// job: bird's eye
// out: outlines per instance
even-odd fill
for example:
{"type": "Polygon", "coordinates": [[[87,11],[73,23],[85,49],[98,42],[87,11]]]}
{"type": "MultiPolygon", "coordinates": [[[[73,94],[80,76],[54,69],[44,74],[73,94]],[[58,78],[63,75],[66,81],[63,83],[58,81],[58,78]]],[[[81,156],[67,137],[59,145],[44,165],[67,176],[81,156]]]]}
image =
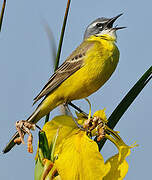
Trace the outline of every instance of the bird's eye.
{"type": "Polygon", "coordinates": [[[102,27],[102,23],[97,23],[96,26],[98,27],[102,27]]]}

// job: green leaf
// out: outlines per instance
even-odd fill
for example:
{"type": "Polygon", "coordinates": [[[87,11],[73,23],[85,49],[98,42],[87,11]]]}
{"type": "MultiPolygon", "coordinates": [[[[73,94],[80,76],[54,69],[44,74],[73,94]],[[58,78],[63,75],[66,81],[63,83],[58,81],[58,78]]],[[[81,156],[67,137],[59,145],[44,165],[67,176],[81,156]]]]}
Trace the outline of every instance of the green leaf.
{"type": "Polygon", "coordinates": [[[58,137],[59,129],[58,129],[54,137],[52,143],[51,141],[50,150],[51,154],[50,155],[50,159],[53,163],[55,159],[54,155],[56,143],[58,137]]]}
{"type": "Polygon", "coordinates": [[[43,151],[42,152],[43,158],[50,159],[50,149],[48,143],[48,141],[46,135],[44,131],[39,131],[39,150],[43,151]]]}
{"type": "Polygon", "coordinates": [[[37,180],[41,180],[41,177],[44,170],[44,166],[42,162],[44,158],[49,159],[50,157],[50,150],[48,145],[48,141],[46,135],[44,131],[39,131],[39,149],[37,153],[38,153],[38,157],[35,162],[35,172],[34,179],[37,180]]]}
{"type": "Polygon", "coordinates": [[[34,180],[41,180],[42,172],[43,174],[44,167],[40,161],[39,157],[38,160],[37,160],[35,165],[35,169],[34,172],[35,170],[34,176],[34,180]]]}
{"type": "MultiPolygon", "coordinates": [[[[108,119],[108,126],[112,129],[114,128],[128,108],[136,98],[142,90],[150,80],[152,77],[152,65],[143,75],[132,88],[127,94],[116,108],[108,119]]],[[[100,151],[101,149],[105,143],[106,141],[106,139],[104,139],[99,142],[97,142],[97,138],[95,138],[95,140],[98,144],[99,148],[100,151]]]]}

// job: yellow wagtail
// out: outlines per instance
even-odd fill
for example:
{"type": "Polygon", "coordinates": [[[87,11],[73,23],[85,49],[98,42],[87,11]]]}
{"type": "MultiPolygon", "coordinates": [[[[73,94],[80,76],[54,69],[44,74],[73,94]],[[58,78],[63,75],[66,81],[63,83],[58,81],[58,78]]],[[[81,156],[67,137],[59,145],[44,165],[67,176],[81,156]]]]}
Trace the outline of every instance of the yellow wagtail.
{"type": "MultiPolygon", "coordinates": [[[[80,99],[87,97],[99,89],[110,77],[114,71],[117,65],[119,58],[119,50],[115,44],[116,40],[116,30],[124,28],[125,27],[113,27],[113,24],[117,18],[123,14],[121,14],[113,18],[99,18],[92,22],[87,28],[84,35],[84,40],[77,48],[65,61],[56,71],[50,78],[48,82],[34,100],[34,104],[40,99],[45,96],[45,97],[32,114],[25,122],[32,124],[37,123],[42,117],[46,115],[55,108],[61,104],[71,102],[69,101],[80,99]]],[[[11,150],[16,143],[13,141],[20,135],[17,131],[3,151],[5,153],[11,150]]],[[[22,123],[22,127],[19,128],[22,129],[24,125],[22,123]]],[[[28,133],[28,130],[23,133],[28,133]]]]}

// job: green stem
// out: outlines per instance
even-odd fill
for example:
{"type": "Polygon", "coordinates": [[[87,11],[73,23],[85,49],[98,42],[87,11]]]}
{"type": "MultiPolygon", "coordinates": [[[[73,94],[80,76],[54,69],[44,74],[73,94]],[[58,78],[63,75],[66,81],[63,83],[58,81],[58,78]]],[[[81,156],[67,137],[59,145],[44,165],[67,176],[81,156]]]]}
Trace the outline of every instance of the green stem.
{"type": "Polygon", "coordinates": [[[0,33],[1,31],[2,25],[4,13],[6,4],[6,0],[3,1],[2,9],[0,17],[0,33]]]}
{"type": "MultiPolygon", "coordinates": [[[[65,29],[67,21],[68,14],[71,1],[72,0],[68,0],[67,2],[67,6],[66,9],[63,23],[60,37],[58,49],[56,59],[54,70],[55,71],[56,71],[59,65],[59,63],[61,52],[63,41],[64,36],[65,32],[65,29]]],[[[49,121],[50,112],[47,116],[46,114],[45,123],[49,121]]]]}
{"type": "Polygon", "coordinates": [[[86,116],[87,118],[88,116],[88,114],[81,109],[71,102],[68,103],[68,104],[75,109],[86,116]]]}
{"type": "MultiPolygon", "coordinates": [[[[152,65],[143,75],[132,88],[127,94],[116,108],[111,115],[108,120],[108,124],[107,124],[109,128],[113,129],[119,121],[120,119],[126,111],[128,108],[139,94],[146,85],[150,80],[151,78],[152,80],[152,65]]],[[[95,140],[98,144],[99,148],[100,151],[101,149],[105,143],[106,141],[106,139],[104,139],[99,142],[96,141],[97,138],[95,138],[95,140]]]]}
{"type": "Polygon", "coordinates": [[[71,1],[72,0],[68,0],[66,9],[64,19],[62,28],[60,37],[58,49],[56,59],[55,68],[54,66],[54,71],[56,71],[59,65],[60,56],[61,54],[61,50],[63,42],[64,35],[65,33],[65,29],[67,21],[68,14],[71,1]]]}

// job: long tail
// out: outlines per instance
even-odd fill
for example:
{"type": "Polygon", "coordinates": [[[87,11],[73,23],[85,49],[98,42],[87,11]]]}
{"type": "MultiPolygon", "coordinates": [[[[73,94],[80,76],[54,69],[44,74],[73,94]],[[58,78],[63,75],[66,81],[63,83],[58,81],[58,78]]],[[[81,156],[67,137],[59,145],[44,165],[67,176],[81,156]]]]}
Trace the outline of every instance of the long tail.
{"type": "Polygon", "coordinates": [[[3,150],[3,153],[6,153],[10,151],[16,144],[14,141],[18,136],[19,138],[19,134],[17,131],[12,137],[11,139],[3,150]]]}
{"type": "MultiPolygon", "coordinates": [[[[17,131],[12,137],[8,143],[3,150],[3,153],[6,153],[10,151],[16,144],[14,141],[18,136],[19,138],[19,134],[17,131]]],[[[33,123],[37,123],[34,121],[39,111],[39,106],[34,112],[27,120],[27,121],[33,123]]]]}
{"type": "MultiPolygon", "coordinates": [[[[27,120],[29,122],[33,124],[33,123],[35,124],[44,116],[54,109],[54,108],[63,103],[63,99],[59,100],[58,96],[56,96],[56,93],[51,93],[53,94],[50,94],[48,98],[44,98],[41,103],[40,103],[36,109],[32,114],[27,120]]],[[[20,136],[19,135],[17,131],[12,137],[8,144],[6,146],[3,151],[3,153],[6,153],[10,151],[16,144],[15,142],[14,144],[14,139],[15,139],[20,136]]]]}

